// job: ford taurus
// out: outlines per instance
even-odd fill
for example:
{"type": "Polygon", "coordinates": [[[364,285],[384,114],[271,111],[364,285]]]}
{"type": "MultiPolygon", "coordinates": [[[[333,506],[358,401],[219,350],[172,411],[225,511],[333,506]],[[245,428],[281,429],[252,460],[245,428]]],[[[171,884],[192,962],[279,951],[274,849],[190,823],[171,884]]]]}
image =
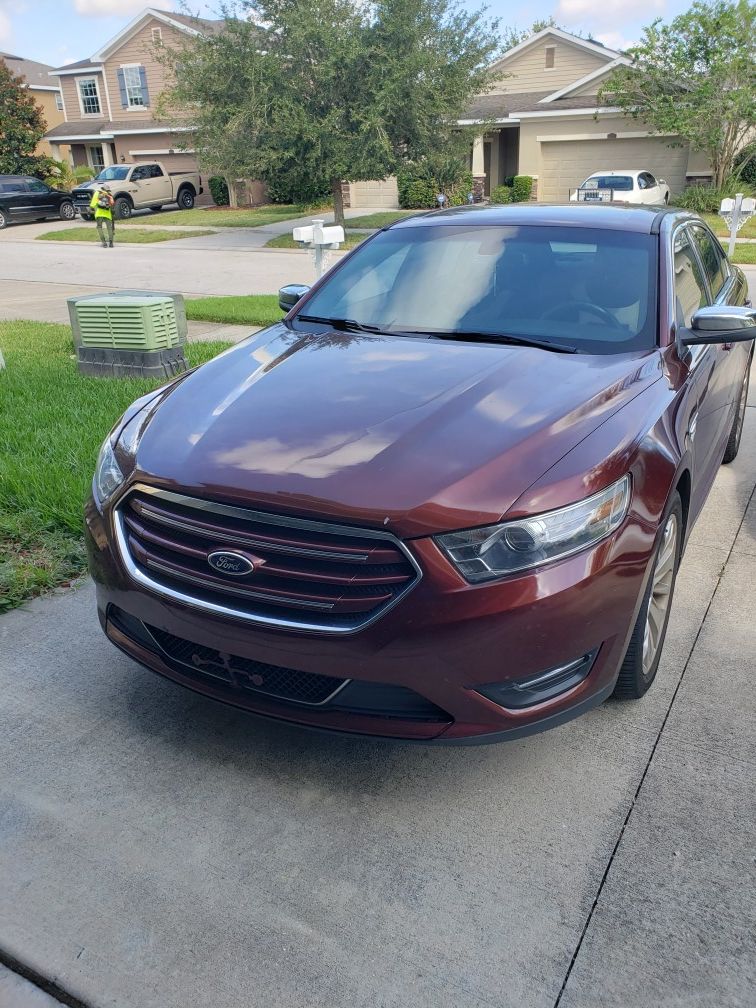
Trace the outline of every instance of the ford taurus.
{"type": "Polygon", "coordinates": [[[86,512],[89,551],[102,627],[112,642],[143,665],[192,690],[268,717],[317,728],[427,741],[492,741],[543,730],[583,713],[610,696],[640,698],[657,675],[681,555],[721,463],[735,459],[741,437],[756,324],[745,280],[699,217],[666,208],[572,205],[454,209],[402,220],[365,241],[312,288],[282,288],[285,319],[133,404],[103,443],[86,512]]]}

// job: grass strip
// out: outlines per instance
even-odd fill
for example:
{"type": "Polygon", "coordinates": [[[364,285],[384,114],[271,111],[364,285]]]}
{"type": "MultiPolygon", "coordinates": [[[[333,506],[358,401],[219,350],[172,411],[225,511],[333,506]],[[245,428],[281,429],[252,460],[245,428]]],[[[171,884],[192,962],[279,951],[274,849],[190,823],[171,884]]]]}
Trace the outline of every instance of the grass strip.
{"type": "Polygon", "coordinates": [[[187,299],[185,303],[187,318],[191,320],[232,324],[245,324],[259,326],[268,326],[278,321],[283,317],[283,313],[279,307],[277,294],[253,295],[207,297],[187,299]]]}
{"type": "MultiPolygon", "coordinates": [[[[0,346],[7,366],[0,373],[0,589],[0,613],[48,589],[65,584],[84,573],[86,565],[82,535],[82,506],[89,492],[99,446],[122,412],[134,399],[161,384],[163,380],[97,378],[78,374],[69,326],[23,321],[0,323],[0,346]]],[[[227,347],[227,343],[190,343],[186,349],[190,365],[202,364],[227,347]]]]}
{"type": "MultiPolygon", "coordinates": [[[[140,228],[133,227],[123,228],[118,221],[115,230],[115,244],[123,244],[127,243],[144,244],[178,240],[212,234],[211,230],[202,229],[182,231],[172,231],[156,228],[140,228]]],[[[49,232],[37,236],[36,240],[49,241],[63,241],[99,243],[99,234],[93,224],[88,227],[81,227],[49,232]]]]}

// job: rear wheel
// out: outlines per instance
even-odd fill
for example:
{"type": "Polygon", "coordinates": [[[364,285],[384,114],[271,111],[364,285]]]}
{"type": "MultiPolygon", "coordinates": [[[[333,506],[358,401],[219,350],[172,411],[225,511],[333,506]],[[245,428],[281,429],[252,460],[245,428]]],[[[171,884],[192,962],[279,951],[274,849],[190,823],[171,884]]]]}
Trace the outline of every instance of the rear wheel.
{"type": "Polygon", "coordinates": [[[6,211],[0,209],[0,230],[4,229],[9,223],[6,211]]]}
{"type": "Polygon", "coordinates": [[[746,369],[741,389],[737,410],[722,461],[725,464],[732,462],[738,454],[746,412],[749,385],[750,367],[750,361],[746,369]]]}
{"type": "Polygon", "coordinates": [[[68,221],[75,219],[75,209],[72,202],[68,201],[65,201],[61,203],[59,210],[59,215],[61,220],[68,221]]]}
{"type": "Polygon", "coordinates": [[[194,205],[195,199],[194,193],[188,188],[183,188],[178,195],[177,202],[180,209],[192,209],[194,205]]]}
{"type": "Polygon", "coordinates": [[[114,209],[114,214],[115,218],[120,220],[124,219],[128,219],[131,215],[133,207],[129,199],[125,197],[120,197],[115,200],[114,209]]]}
{"type": "Polygon", "coordinates": [[[683,525],[681,497],[675,490],[667,506],[661,526],[661,532],[652,563],[651,575],[614,691],[614,697],[636,699],[642,697],[652,684],[657,673],[667,629],[681,551],[683,525]]]}

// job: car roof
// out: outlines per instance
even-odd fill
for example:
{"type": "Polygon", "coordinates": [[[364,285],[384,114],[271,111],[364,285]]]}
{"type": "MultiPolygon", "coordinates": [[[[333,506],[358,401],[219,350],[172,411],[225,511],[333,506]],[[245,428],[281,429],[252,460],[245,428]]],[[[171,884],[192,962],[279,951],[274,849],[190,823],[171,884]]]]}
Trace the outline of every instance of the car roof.
{"type": "Polygon", "coordinates": [[[523,203],[503,206],[465,206],[440,210],[401,219],[390,226],[391,230],[409,227],[430,227],[443,225],[488,226],[514,226],[518,225],[576,227],[629,231],[648,234],[658,233],[662,218],[671,214],[690,216],[682,210],[660,206],[629,204],[586,204],[582,203],[554,204],[523,203]]]}
{"type": "Polygon", "coordinates": [[[622,168],[618,169],[597,169],[591,172],[588,177],[599,175],[615,176],[620,175],[636,175],[642,173],[646,173],[653,174],[646,169],[622,168]]]}

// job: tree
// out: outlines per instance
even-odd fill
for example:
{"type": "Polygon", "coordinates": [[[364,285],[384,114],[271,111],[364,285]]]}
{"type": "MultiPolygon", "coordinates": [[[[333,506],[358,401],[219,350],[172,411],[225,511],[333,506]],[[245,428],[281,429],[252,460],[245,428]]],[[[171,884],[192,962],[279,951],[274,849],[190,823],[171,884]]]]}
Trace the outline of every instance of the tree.
{"type": "Polygon", "coordinates": [[[502,38],[503,49],[507,51],[522,43],[533,35],[538,33],[549,27],[560,28],[552,15],[545,19],[536,19],[532,24],[530,28],[525,29],[521,29],[511,26],[505,29],[502,38]]]}
{"type": "Polygon", "coordinates": [[[41,159],[34,153],[37,145],[47,128],[42,109],[34,100],[30,91],[26,88],[22,77],[14,75],[0,57],[0,174],[32,174],[38,169],[41,159]]]}
{"type": "Polygon", "coordinates": [[[497,50],[496,25],[457,6],[456,0],[377,0],[368,6],[348,0],[263,0],[253,5],[243,1],[227,18],[223,31],[194,41],[181,54],[170,54],[176,80],[168,99],[175,105],[193,106],[193,143],[203,164],[225,175],[259,177],[271,181],[273,188],[332,192],[336,220],[343,222],[342,182],[383,178],[396,172],[404,161],[461,145],[456,124],[472,96],[486,87],[489,61],[497,50]]]}
{"type": "Polygon", "coordinates": [[[746,0],[698,3],[666,25],[657,20],[644,30],[640,43],[628,52],[633,64],[615,70],[600,92],[601,101],[622,109],[627,116],[644,121],[654,133],[677,135],[708,155],[717,188],[723,184],[732,171],[736,156],[756,124],[756,66],[754,44],[756,24],[756,7],[746,0]]]}

